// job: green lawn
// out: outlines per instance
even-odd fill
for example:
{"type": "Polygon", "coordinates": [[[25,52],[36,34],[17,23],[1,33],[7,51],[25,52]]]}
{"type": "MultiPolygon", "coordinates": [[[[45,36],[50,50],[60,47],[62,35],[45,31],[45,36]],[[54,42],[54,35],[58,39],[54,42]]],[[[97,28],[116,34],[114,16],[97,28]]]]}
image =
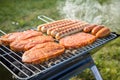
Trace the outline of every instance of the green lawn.
{"type": "Polygon", "coordinates": [[[0,29],[6,32],[17,31],[15,30],[26,28],[30,28],[34,26],[36,26],[41,23],[40,19],[39,21],[37,17],[39,15],[43,15],[43,14],[47,16],[49,16],[54,19],[56,19],[60,17],[56,8],[56,0],[39,0],[41,1],[36,0],[32,1],[34,0],[28,0],[30,1],[24,0],[26,1],[22,0],[23,1],[19,0],[7,0],[3,1],[5,0],[0,0],[0,29]],[[15,23],[14,22],[19,24],[17,25],[15,25],[11,23],[15,23]]]}
{"type": "MultiPolygon", "coordinates": [[[[53,19],[58,20],[56,19],[61,19],[62,17],[57,9],[58,4],[57,6],[58,1],[56,0],[0,0],[0,29],[6,32],[7,33],[23,29],[27,29],[35,27],[43,22],[38,19],[37,16],[40,15],[44,15],[49,16],[53,19]]],[[[101,73],[104,80],[119,80],[120,78],[120,38],[117,39],[107,44],[101,49],[94,54],[93,53],[93,57],[95,61],[95,62],[101,73]]],[[[92,75],[89,70],[87,70],[77,76],[76,76],[70,79],[72,80],[94,80],[93,76],[92,75]]],[[[98,0],[102,2],[103,0],[98,0]]],[[[120,32],[119,30],[118,32],[120,32]]],[[[1,79],[1,75],[0,77],[1,79]]],[[[3,79],[5,80],[5,78],[3,79]]]]}

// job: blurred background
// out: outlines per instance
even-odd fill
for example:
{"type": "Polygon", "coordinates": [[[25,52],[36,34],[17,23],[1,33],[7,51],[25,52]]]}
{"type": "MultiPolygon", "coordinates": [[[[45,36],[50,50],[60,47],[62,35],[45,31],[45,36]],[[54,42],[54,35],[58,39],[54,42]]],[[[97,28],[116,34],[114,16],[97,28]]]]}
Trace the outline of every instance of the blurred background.
{"type": "MultiPolygon", "coordinates": [[[[40,15],[44,15],[49,17],[55,20],[66,18],[77,19],[86,21],[90,23],[102,24],[110,28],[112,32],[116,32],[120,34],[120,0],[0,0],[0,30],[2,30],[7,33],[25,29],[36,28],[37,26],[38,25],[43,23],[42,21],[38,19],[39,14],[40,15]]],[[[101,49],[94,54],[92,54],[92,56],[104,80],[120,80],[120,38],[114,40],[107,44],[101,49]]],[[[85,70],[84,72],[70,79],[73,80],[94,80],[94,78],[89,70],[85,70]]],[[[0,65],[0,79],[5,80],[12,80],[12,77],[10,73],[4,68],[0,65]]]]}

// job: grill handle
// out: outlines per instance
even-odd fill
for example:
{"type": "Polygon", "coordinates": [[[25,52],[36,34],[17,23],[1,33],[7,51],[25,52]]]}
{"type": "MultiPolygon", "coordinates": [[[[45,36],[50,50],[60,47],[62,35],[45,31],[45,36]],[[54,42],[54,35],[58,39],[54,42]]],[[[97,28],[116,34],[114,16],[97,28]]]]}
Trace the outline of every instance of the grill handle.
{"type": "Polygon", "coordinates": [[[50,23],[48,22],[56,21],[46,16],[42,15],[41,15],[37,17],[39,18],[37,19],[39,19],[45,22],[46,23],[50,23]]]}

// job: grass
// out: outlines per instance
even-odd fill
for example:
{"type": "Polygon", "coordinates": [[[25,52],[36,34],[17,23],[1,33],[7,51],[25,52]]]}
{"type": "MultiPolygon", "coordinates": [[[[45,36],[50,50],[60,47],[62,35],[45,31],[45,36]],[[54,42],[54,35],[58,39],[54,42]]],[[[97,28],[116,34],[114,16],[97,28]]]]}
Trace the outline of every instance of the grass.
{"type": "Polygon", "coordinates": [[[39,0],[41,1],[36,0],[32,1],[33,0],[25,1],[18,0],[18,1],[13,0],[9,1],[9,0],[6,1],[2,0],[4,1],[0,1],[0,11],[1,9],[0,14],[0,29],[6,32],[16,31],[16,30],[24,28],[31,28],[32,26],[36,26],[42,22],[36,18],[38,17],[36,16],[40,15],[44,15],[42,14],[49,16],[50,16],[54,19],[60,16],[59,15],[57,12],[58,12],[56,8],[54,7],[57,5],[53,3],[56,3],[56,0],[49,1],[47,0],[39,0]],[[11,23],[15,23],[14,22],[19,24],[17,25],[11,23]]]}
{"type": "MultiPolygon", "coordinates": [[[[33,0],[0,0],[0,29],[6,32],[7,33],[15,31],[22,29],[28,29],[34,27],[36,28],[36,26],[42,23],[44,23],[38,19],[37,16],[45,14],[43,15],[49,16],[54,19],[56,20],[62,18],[58,12],[57,8],[57,0],[33,0]]],[[[101,73],[104,80],[119,80],[120,78],[120,56],[119,58],[120,52],[120,38],[117,39],[107,44],[101,49],[94,54],[93,55],[94,60],[101,73]]],[[[89,70],[87,70],[77,76],[76,76],[70,79],[72,80],[94,80],[94,79],[92,75],[89,70]]],[[[9,78],[5,78],[0,76],[0,78],[4,78],[1,80],[6,80],[9,78]]],[[[102,5],[102,1],[104,0],[100,0],[102,5]]]]}

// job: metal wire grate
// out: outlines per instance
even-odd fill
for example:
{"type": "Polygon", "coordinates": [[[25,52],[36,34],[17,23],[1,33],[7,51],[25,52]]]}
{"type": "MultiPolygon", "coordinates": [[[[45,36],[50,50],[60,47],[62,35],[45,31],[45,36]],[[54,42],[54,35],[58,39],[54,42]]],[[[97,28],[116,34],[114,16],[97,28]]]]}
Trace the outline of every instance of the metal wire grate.
{"type": "MultiPolygon", "coordinates": [[[[74,50],[66,50],[65,53],[55,58],[49,60],[43,63],[35,65],[31,64],[26,64],[21,61],[22,54],[23,54],[22,52],[16,53],[11,50],[10,49],[10,48],[3,45],[0,46],[0,63],[4,66],[14,75],[15,75],[16,78],[21,79],[28,79],[38,75],[41,75],[48,71],[54,69],[52,68],[57,68],[57,67],[67,63],[67,62],[71,62],[69,61],[76,59],[74,58],[79,57],[83,55],[97,47],[102,45],[116,38],[117,36],[117,35],[113,33],[112,32],[109,36],[101,39],[97,39],[97,41],[90,45],[74,50]]],[[[41,19],[46,22],[48,21],[44,20],[45,19],[40,17],[38,18],[41,19]]],[[[4,34],[6,33],[0,30],[0,33],[4,34]]],[[[44,17],[47,18],[49,19],[48,17],[44,17]]],[[[41,16],[43,17],[45,16],[41,16]]]]}

